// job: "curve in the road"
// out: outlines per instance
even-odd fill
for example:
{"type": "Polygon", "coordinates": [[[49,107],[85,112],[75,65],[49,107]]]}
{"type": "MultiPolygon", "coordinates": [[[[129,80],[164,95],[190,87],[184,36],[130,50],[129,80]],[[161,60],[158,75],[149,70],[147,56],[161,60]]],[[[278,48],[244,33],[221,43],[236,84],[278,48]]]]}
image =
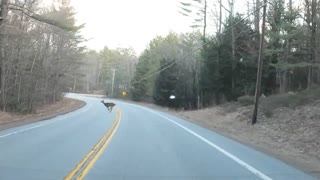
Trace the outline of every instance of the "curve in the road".
{"type": "Polygon", "coordinates": [[[87,102],[86,106],[74,112],[45,121],[30,124],[6,130],[0,132],[0,179],[17,179],[52,180],[65,178],[80,161],[86,157],[75,171],[72,179],[110,179],[115,180],[134,179],[141,180],[158,179],[190,180],[219,179],[295,179],[299,180],[314,179],[301,171],[278,160],[207,129],[169,114],[130,103],[126,103],[115,100],[107,100],[114,102],[121,111],[121,116],[118,111],[108,112],[99,98],[93,98],[76,95],[69,95],[87,102]]]}

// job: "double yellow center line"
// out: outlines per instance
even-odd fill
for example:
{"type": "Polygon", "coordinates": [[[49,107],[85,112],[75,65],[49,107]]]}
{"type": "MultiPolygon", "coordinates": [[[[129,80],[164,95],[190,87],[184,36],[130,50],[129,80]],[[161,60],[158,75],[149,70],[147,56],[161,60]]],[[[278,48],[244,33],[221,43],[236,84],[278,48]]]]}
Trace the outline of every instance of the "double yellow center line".
{"type": "Polygon", "coordinates": [[[111,128],[107,130],[107,131],[94,147],[90,150],[88,154],[78,163],[74,169],[70,171],[70,172],[64,179],[64,180],[79,179],[79,180],[83,179],[98,159],[111,140],[117,129],[119,125],[121,118],[121,112],[117,107],[116,110],[116,117],[114,122],[111,128]]]}

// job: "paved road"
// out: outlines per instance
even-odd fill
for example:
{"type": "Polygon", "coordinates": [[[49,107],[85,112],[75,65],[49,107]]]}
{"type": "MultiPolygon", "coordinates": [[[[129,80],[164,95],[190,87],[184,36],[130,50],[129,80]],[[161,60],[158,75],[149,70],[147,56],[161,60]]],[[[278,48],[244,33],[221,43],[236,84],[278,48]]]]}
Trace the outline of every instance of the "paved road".
{"type": "Polygon", "coordinates": [[[116,102],[119,109],[114,109],[112,113],[107,112],[100,99],[73,95],[68,95],[86,101],[87,105],[80,110],[48,120],[6,130],[0,132],[0,179],[7,180],[34,179],[44,180],[65,178],[78,164],[80,168],[72,178],[78,177],[85,172],[85,179],[113,180],[134,179],[138,180],[169,179],[193,180],[232,179],[299,179],[303,180],[314,179],[300,171],[262,153],[208,130],[191,123],[167,114],[139,106],[122,102],[116,102]],[[79,161],[88,156],[84,164],[79,161]]]}

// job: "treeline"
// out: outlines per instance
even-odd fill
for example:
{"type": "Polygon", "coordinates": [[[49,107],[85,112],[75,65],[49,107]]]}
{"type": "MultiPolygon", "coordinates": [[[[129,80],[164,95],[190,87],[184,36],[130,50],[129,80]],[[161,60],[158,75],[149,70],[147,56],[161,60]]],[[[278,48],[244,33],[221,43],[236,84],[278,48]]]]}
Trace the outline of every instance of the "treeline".
{"type": "Polygon", "coordinates": [[[104,88],[105,90],[104,94],[108,97],[120,98],[122,97],[121,92],[125,90],[127,92],[130,87],[130,82],[132,78],[135,71],[135,65],[137,62],[137,58],[133,49],[129,48],[120,48],[114,49],[104,48],[100,53],[100,59],[101,61],[98,81],[99,86],[104,88]]]}
{"type": "Polygon", "coordinates": [[[93,51],[88,51],[81,57],[79,62],[79,66],[76,71],[72,71],[69,75],[64,77],[66,89],[70,92],[81,93],[90,93],[101,94],[105,95],[109,97],[120,98],[125,98],[127,97],[122,97],[121,92],[125,90],[125,91],[129,91],[130,87],[130,83],[134,74],[135,70],[135,66],[137,62],[137,58],[133,49],[129,48],[119,48],[113,49],[106,47],[99,52],[93,51]]]}
{"type": "MultiPolygon", "coordinates": [[[[267,3],[266,34],[264,39],[260,39],[260,26],[261,17],[258,11],[263,2],[256,1],[255,7],[251,7],[256,11],[248,11],[248,14],[233,14],[234,3],[229,4],[230,9],[229,14],[226,18],[222,18],[220,12],[216,13],[217,32],[213,35],[202,33],[179,34],[171,33],[165,37],[158,37],[151,41],[148,47],[139,58],[131,89],[132,100],[141,101],[151,101],[161,105],[179,108],[192,109],[235,100],[244,95],[254,96],[257,72],[257,63],[260,40],[264,41],[265,47],[263,57],[262,92],[265,96],[292,91],[299,91],[319,84],[320,79],[319,62],[319,45],[320,35],[318,30],[320,21],[319,16],[319,3],[315,0],[306,0],[294,6],[291,1],[287,2],[283,0],[272,0],[267,3]],[[168,99],[172,95],[176,96],[175,100],[168,99]]],[[[220,10],[227,7],[220,3],[220,10]]],[[[204,8],[210,8],[206,1],[204,8]]],[[[183,6],[191,5],[183,2],[183,6]]],[[[201,20],[206,21],[207,17],[201,20]]]]}
{"type": "Polygon", "coordinates": [[[74,10],[66,3],[56,4],[49,9],[40,8],[40,1],[36,0],[13,1],[1,0],[1,7],[0,48],[1,54],[0,65],[1,69],[0,74],[0,83],[1,87],[0,94],[0,110],[7,111],[32,112],[39,106],[59,100],[62,96],[62,92],[66,90],[62,79],[66,74],[77,70],[77,60],[80,59],[83,49],[79,44],[83,39],[78,33],[82,26],[75,26],[74,10]]]}
{"type": "Polygon", "coordinates": [[[197,104],[197,96],[199,93],[199,83],[200,76],[199,72],[201,60],[202,58],[199,51],[195,51],[202,43],[201,34],[197,33],[183,34],[179,35],[171,32],[167,37],[158,37],[151,41],[148,48],[143,52],[136,67],[136,72],[132,81],[131,95],[133,100],[140,101],[156,102],[158,104],[166,106],[186,106],[193,109],[197,104]],[[177,98],[173,104],[169,100],[169,95],[175,95],[177,98]],[[157,72],[169,65],[172,65],[157,74],[157,72]]]}

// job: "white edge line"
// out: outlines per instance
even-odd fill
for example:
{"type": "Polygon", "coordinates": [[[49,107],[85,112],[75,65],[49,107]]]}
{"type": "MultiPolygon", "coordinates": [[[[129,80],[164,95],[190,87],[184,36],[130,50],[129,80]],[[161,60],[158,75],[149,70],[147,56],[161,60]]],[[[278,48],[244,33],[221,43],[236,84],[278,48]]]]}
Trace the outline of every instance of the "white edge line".
{"type": "Polygon", "coordinates": [[[31,127],[17,131],[3,135],[0,136],[0,138],[2,138],[16,134],[26,131],[40,127],[46,125],[44,124],[40,125],[39,125],[31,127]]]}
{"type": "MultiPolygon", "coordinates": [[[[51,124],[51,123],[66,119],[68,117],[63,117],[63,118],[55,120],[45,123],[45,122],[42,124],[34,126],[20,130],[9,133],[2,135],[0,135],[0,138],[4,138],[9,136],[17,134],[30,130],[44,126],[51,124]]],[[[91,105],[90,103],[87,107],[77,112],[77,113],[81,113],[88,109],[88,108],[92,106],[91,105]]],[[[65,115],[64,113],[62,116],[65,115]]],[[[72,113],[71,111],[70,113],[72,113]]],[[[57,115],[56,117],[58,117],[57,115]]]]}
{"type": "MultiPolygon", "coordinates": [[[[217,145],[213,143],[207,139],[193,131],[186,127],[172,120],[167,117],[160,114],[154,111],[144,107],[138,106],[136,107],[139,107],[148,110],[148,111],[153,113],[168,120],[169,121],[174,124],[185,130],[196,137],[209,145],[217,150],[223,154],[236,162],[248,170],[252,173],[264,180],[272,180],[272,178],[266,175],[258,170],[252,166],[248,164],[234,155],[225,150],[217,145]]],[[[137,105],[133,105],[135,106],[137,105]]]]}

